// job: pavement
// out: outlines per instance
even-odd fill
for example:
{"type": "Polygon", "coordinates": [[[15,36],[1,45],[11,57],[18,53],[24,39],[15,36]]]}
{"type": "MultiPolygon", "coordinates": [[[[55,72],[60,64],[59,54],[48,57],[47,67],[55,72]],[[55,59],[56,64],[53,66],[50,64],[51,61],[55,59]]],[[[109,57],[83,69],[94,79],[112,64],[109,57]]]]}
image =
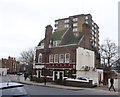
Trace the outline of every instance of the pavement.
{"type": "Polygon", "coordinates": [[[116,92],[112,91],[113,90],[109,91],[107,86],[101,86],[90,88],[79,87],[67,86],[55,84],[51,82],[47,82],[46,85],[44,83],[40,83],[32,81],[31,82],[29,78],[28,77],[25,81],[24,78],[24,76],[23,75],[19,76],[15,75],[9,75],[12,77],[11,81],[17,82],[25,84],[34,85],[46,87],[50,87],[53,88],[51,87],[56,88],[66,89],[73,90],[92,90],[90,89],[95,90],[97,90],[109,92],[111,93],[112,92],[114,96],[115,95],[118,95],[118,91],[116,92]]]}

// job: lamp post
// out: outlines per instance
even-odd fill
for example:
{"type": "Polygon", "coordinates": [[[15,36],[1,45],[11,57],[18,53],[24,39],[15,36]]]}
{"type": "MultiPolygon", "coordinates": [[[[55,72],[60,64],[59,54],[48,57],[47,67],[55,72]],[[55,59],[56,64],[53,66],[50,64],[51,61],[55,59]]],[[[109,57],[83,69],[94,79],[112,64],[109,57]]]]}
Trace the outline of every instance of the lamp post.
{"type": "Polygon", "coordinates": [[[47,60],[48,49],[44,49],[44,58],[45,62],[44,67],[44,85],[46,85],[46,68],[47,70],[46,66],[47,60]]]}
{"type": "Polygon", "coordinates": [[[46,85],[46,69],[45,65],[43,69],[44,77],[44,85],[46,85]]]}

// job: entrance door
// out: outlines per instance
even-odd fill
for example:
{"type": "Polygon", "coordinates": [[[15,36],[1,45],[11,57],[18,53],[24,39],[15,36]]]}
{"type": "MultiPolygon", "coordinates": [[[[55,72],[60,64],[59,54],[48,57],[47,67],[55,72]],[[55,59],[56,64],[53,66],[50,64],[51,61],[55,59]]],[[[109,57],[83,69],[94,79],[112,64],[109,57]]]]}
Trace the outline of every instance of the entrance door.
{"type": "Polygon", "coordinates": [[[54,75],[55,78],[53,79],[57,80],[57,72],[55,72],[55,77],[54,75]]]}
{"type": "Polygon", "coordinates": [[[64,73],[60,72],[60,80],[64,79],[63,78],[63,74],[64,73]]]}

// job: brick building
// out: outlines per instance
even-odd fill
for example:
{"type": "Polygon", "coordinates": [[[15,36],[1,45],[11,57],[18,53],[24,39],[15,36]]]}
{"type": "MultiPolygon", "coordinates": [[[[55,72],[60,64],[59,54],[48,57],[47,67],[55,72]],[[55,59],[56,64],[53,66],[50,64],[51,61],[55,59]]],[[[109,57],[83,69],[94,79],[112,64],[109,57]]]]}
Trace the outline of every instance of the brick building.
{"type": "Polygon", "coordinates": [[[18,61],[17,62],[15,58],[9,56],[8,59],[4,58],[2,58],[2,63],[6,66],[4,67],[8,68],[8,71],[7,72],[11,74],[14,74],[19,71],[20,67],[20,63],[18,61]]]}
{"type": "Polygon", "coordinates": [[[100,63],[99,44],[99,32],[98,30],[99,28],[96,23],[92,20],[92,16],[89,14],[85,14],[87,15],[81,14],[83,15],[79,15],[71,16],[68,18],[61,19],[57,20],[55,20],[55,29],[53,33],[53,29],[51,25],[48,25],[45,30],[45,38],[39,42],[38,46],[35,48],[35,52],[34,63],[33,67],[36,71],[37,75],[36,76],[40,78],[40,77],[45,76],[51,76],[53,80],[60,79],[64,79],[62,78],[66,76],[73,77],[76,73],[76,50],[79,46],[80,47],[91,50],[95,52],[95,64],[94,64],[96,68],[99,68],[100,63]]]}

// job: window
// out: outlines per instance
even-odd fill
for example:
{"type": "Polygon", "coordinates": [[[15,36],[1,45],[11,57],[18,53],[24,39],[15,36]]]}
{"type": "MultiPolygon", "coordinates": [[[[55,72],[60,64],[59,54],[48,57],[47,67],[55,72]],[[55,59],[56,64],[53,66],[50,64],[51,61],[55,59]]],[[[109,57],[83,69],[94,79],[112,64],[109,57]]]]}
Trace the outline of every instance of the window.
{"type": "Polygon", "coordinates": [[[55,41],[53,41],[53,47],[56,47],[60,45],[61,41],[59,40],[55,41]]]}
{"type": "Polygon", "coordinates": [[[75,23],[74,22],[73,27],[76,27],[77,25],[77,23],[75,23]]]}
{"type": "Polygon", "coordinates": [[[97,44],[95,42],[95,47],[97,47],[97,44]]]}
{"type": "Polygon", "coordinates": [[[44,48],[44,43],[41,43],[41,46],[39,47],[44,48]]]}
{"type": "Polygon", "coordinates": [[[88,21],[85,21],[86,24],[88,24],[88,21]]]}
{"type": "Polygon", "coordinates": [[[58,63],[58,54],[55,54],[54,57],[54,63],[58,63]]]}
{"type": "Polygon", "coordinates": [[[92,30],[92,35],[94,35],[94,32],[92,30]]]}
{"type": "Polygon", "coordinates": [[[53,55],[51,55],[53,54],[49,55],[49,63],[53,63],[53,55]]]}
{"type": "Polygon", "coordinates": [[[65,55],[65,63],[69,63],[70,61],[70,55],[71,54],[67,53],[65,55]]]}
{"type": "Polygon", "coordinates": [[[79,34],[75,32],[74,35],[74,36],[78,37],[76,36],[79,36],[79,34]]]}
{"type": "Polygon", "coordinates": [[[68,28],[69,26],[70,25],[66,24],[65,23],[64,28],[68,28]]]}
{"type": "Polygon", "coordinates": [[[77,28],[73,28],[73,32],[77,32],[78,29],[77,28]]]}
{"type": "Polygon", "coordinates": [[[42,63],[42,54],[40,53],[38,57],[38,63],[42,63]]]}
{"type": "Polygon", "coordinates": [[[76,21],[78,21],[78,18],[73,18],[74,23],[76,21]]]}
{"type": "Polygon", "coordinates": [[[56,47],[57,45],[57,41],[53,41],[53,46],[56,47]]]}
{"type": "Polygon", "coordinates": [[[69,23],[69,19],[68,19],[63,22],[65,23],[69,23]]]}
{"type": "Polygon", "coordinates": [[[85,18],[87,21],[88,17],[88,16],[86,16],[85,18]]]}
{"type": "Polygon", "coordinates": [[[95,39],[95,43],[97,41],[96,37],[95,39]]]}
{"type": "Polygon", "coordinates": [[[58,22],[58,21],[56,21],[55,23],[57,26],[58,22]]]}
{"type": "Polygon", "coordinates": [[[54,27],[57,29],[58,29],[58,26],[54,27]]]}
{"type": "Polygon", "coordinates": [[[64,63],[64,54],[60,54],[59,57],[59,63],[64,63]]]}
{"type": "Polygon", "coordinates": [[[95,28],[97,28],[96,23],[95,26],[94,24],[95,28]]]}
{"type": "Polygon", "coordinates": [[[95,31],[96,32],[97,32],[96,28],[95,31]]]}
{"type": "Polygon", "coordinates": [[[94,35],[95,37],[96,39],[96,34],[94,35]]]}

